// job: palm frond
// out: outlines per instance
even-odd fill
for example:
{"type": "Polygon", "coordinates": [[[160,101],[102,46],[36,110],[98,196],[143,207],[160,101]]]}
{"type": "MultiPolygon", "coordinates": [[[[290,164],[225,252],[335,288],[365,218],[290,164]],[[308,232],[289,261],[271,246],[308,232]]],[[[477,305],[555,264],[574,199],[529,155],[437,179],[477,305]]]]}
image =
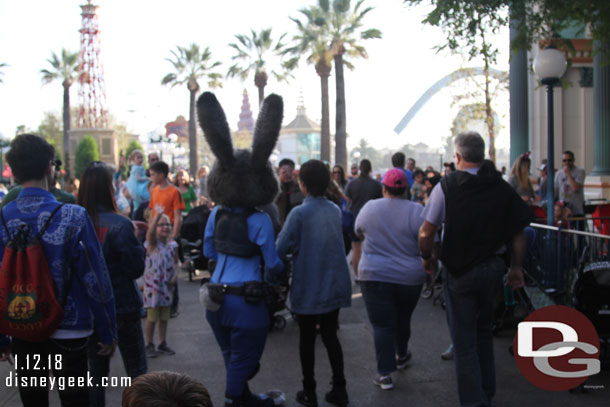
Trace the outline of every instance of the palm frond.
{"type": "Polygon", "coordinates": [[[177,82],[177,78],[176,74],[172,73],[168,73],[161,81],[162,86],[163,85],[172,84],[172,87],[175,86],[176,80],[177,82]]]}
{"type": "Polygon", "coordinates": [[[368,29],[370,30],[366,30],[361,33],[361,38],[365,40],[367,39],[371,39],[375,38],[376,39],[380,39],[382,38],[382,34],[380,30],[376,29],[368,29]]]}
{"type": "Polygon", "coordinates": [[[79,52],[71,52],[65,49],[62,49],[59,55],[54,52],[51,53],[51,57],[47,59],[48,64],[50,65],[52,69],[42,69],[40,72],[42,76],[41,80],[43,84],[47,84],[57,79],[61,80],[62,82],[71,84],[76,78],[78,74],[78,62],[79,52]]]}
{"type": "Polygon", "coordinates": [[[208,46],[202,49],[197,43],[192,43],[185,47],[181,46],[176,46],[175,50],[170,50],[171,57],[165,59],[174,67],[174,72],[168,73],[161,81],[162,85],[168,85],[175,86],[195,82],[204,76],[211,77],[215,85],[219,84],[222,77],[221,73],[209,72],[221,64],[219,61],[211,62],[211,53],[208,46]]]}
{"type": "MultiPolygon", "coordinates": [[[[3,79],[2,78],[4,75],[4,73],[0,71],[0,83],[3,83],[3,79]]],[[[8,66],[8,64],[6,63],[0,63],[0,68],[4,68],[8,66]]]]}
{"type": "Polygon", "coordinates": [[[348,59],[347,61],[344,57],[343,61],[343,65],[350,70],[354,70],[355,67],[354,66],[348,59]]]}
{"type": "Polygon", "coordinates": [[[296,57],[292,58],[283,62],[282,65],[286,70],[291,70],[295,69],[298,65],[299,61],[299,57],[296,57]]]}

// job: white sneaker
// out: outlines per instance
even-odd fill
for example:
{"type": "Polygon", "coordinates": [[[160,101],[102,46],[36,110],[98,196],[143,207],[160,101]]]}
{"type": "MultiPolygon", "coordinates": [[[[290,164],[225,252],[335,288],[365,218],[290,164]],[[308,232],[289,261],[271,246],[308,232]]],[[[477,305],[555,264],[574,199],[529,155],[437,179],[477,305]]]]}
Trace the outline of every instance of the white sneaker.
{"type": "Polygon", "coordinates": [[[396,359],[397,369],[400,370],[406,369],[410,364],[411,358],[412,360],[412,355],[411,351],[408,351],[406,356],[402,358],[396,356],[396,359]]]}
{"type": "Polygon", "coordinates": [[[377,376],[376,376],[374,380],[373,379],[374,384],[378,385],[382,390],[389,390],[393,389],[393,384],[391,376],[389,375],[383,376],[379,375],[377,376]]]}

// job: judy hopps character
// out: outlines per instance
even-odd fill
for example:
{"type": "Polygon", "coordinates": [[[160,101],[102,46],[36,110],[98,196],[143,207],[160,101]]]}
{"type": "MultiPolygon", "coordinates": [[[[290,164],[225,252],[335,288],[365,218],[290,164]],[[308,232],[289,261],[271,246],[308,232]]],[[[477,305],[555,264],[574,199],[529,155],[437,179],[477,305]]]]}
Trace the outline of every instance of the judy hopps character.
{"type": "Polygon", "coordinates": [[[284,398],[282,392],[271,392],[266,395],[255,395],[250,392],[247,382],[257,373],[270,322],[264,299],[266,288],[263,282],[282,272],[284,267],[276,252],[272,223],[268,215],[254,208],[272,203],[278,192],[278,183],[268,159],[276,143],[279,134],[283,112],[283,101],[278,95],[271,95],[265,99],[256,124],[251,150],[233,150],[230,131],[222,108],[213,94],[206,92],[197,101],[198,118],[206,139],[217,160],[208,176],[207,187],[209,196],[217,205],[211,213],[205,229],[204,252],[208,258],[216,263],[210,282],[202,287],[206,316],[223,354],[226,370],[225,406],[272,406],[282,402],[284,398]],[[261,256],[264,261],[264,270],[261,269],[261,256]]]}

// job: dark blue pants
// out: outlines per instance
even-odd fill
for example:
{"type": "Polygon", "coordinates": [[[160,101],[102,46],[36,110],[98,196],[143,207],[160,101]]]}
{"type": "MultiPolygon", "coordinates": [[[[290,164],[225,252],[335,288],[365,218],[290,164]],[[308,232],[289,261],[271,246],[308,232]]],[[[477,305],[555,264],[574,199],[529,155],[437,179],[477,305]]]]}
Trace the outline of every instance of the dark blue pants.
{"type": "MultiPolygon", "coordinates": [[[[18,361],[18,377],[38,377],[37,382],[39,383],[42,376],[48,377],[50,372],[45,369],[33,369],[33,362],[31,365],[32,369],[25,368],[27,360],[33,361],[39,358],[41,366],[47,367],[47,363],[50,357],[54,378],[61,378],[65,386],[64,390],[58,390],[62,407],[84,407],[89,406],[89,387],[68,386],[68,377],[87,377],[87,360],[86,356],[87,338],[69,339],[49,339],[43,342],[30,342],[19,339],[13,337],[12,348],[12,353],[18,361]],[[59,360],[58,365],[54,362],[59,360]]],[[[48,394],[48,387],[26,387],[19,386],[19,391],[23,407],[44,407],[49,405],[48,394]]]]}
{"type": "Polygon", "coordinates": [[[496,390],[492,326],[494,311],[495,298],[502,286],[502,280],[506,270],[504,262],[501,258],[495,256],[482,261],[462,276],[456,277],[445,271],[443,275],[444,293],[447,304],[447,318],[454,347],[454,357],[460,403],[462,407],[489,406],[496,390]]]}
{"type": "MultiPolygon", "coordinates": [[[[145,346],[140,317],[140,312],[133,315],[117,315],[118,347],[122,358],[126,373],[129,377],[133,378],[147,373],[147,361],[145,353],[145,346]]],[[[94,387],[89,388],[90,406],[94,407],[101,406],[105,406],[105,388],[101,386],[101,377],[108,377],[109,371],[110,357],[97,355],[99,348],[97,344],[99,340],[98,336],[94,333],[89,339],[87,354],[89,362],[91,376],[93,377],[94,387]],[[99,388],[94,384],[100,384],[99,388]]]]}
{"type": "Polygon", "coordinates": [[[247,382],[257,372],[259,365],[259,361],[263,352],[269,327],[257,328],[243,328],[224,326],[218,323],[216,319],[209,315],[214,314],[207,311],[207,318],[217,341],[221,349],[226,369],[226,385],[225,396],[228,398],[237,398],[241,397],[247,386],[247,382]]]}
{"type": "Polygon", "coordinates": [[[410,335],[410,325],[411,317],[419,298],[422,288],[422,284],[413,286],[373,281],[360,281],[361,288],[369,319],[373,327],[378,373],[383,376],[397,370],[396,355],[403,358],[407,354],[410,335]]]}

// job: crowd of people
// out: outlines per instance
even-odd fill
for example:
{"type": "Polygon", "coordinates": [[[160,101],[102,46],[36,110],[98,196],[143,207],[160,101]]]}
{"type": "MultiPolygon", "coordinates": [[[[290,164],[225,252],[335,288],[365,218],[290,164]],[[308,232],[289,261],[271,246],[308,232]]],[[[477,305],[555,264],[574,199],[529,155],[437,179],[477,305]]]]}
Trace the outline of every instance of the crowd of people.
{"type": "MultiPolygon", "coordinates": [[[[89,164],[72,194],[58,188],[61,165],[51,145],[37,135],[17,135],[6,158],[18,183],[2,200],[4,226],[0,233],[0,259],[22,224],[35,234],[48,218],[50,224],[41,237],[58,297],[65,296],[64,319],[48,340],[36,343],[1,335],[1,359],[32,354],[63,355],[63,369],[53,375],[85,376],[89,366],[96,383],[108,375],[110,358],[117,344],[129,377],[147,376],[125,391],[123,406],[148,405],[140,392],[155,394],[155,380],[177,396],[182,385],[211,405],[206,389],[190,379],[167,373],[148,376],[147,358],[176,354],[167,341],[168,320],[178,312],[178,273],[181,263],[179,233],[184,215],[202,204],[210,209],[202,250],[211,263],[206,318],[221,349],[226,367],[225,406],[274,406],[280,397],[262,397],[251,392],[247,382],[258,372],[270,321],[262,282],[273,285],[290,280],[290,306],[298,323],[303,388],[295,397],[304,406],[318,406],[314,368],[315,339],[320,333],[332,370],[332,387],[324,396],[331,405],[346,406],[349,402],[341,343],[337,334],[341,308],[351,305],[350,264],[362,294],[373,332],[377,371],[373,382],[385,391],[393,388],[392,373],[408,367],[414,354],[409,347],[411,317],[425,283],[443,262],[442,278],[461,405],[490,405],[495,386],[491,329],[493,304],[506,270],[503,259],[509,253],[508,284],[514,288],[522,285],[521,262],[524,255],[524,228],[534,219],[528,204],[535,205],[545,199],[545,164],[540,167],[541,179],[531,183],[529,154],[524,154],[515,161],[507,184],[491,162],[484,159],[484,142],[477,133],[463,133],[455,139],[456,163],[446,163],[442,172],[418,168],[415,160],[398,151],[392,157],[391,168],[379,180],[372,176],[371,162],[365,158],[350,167],[349,176],[341,165],[331,166],[316,159],[297,165],[285,157],[274,170],[267,160],[278,134],[256,134],[252,151],[234,151],[224,129],[206,119],[207,111],[200,112],[200,122],[218,163],[212,170],[202,166],[195,179],[182,169],[171,175],[169,166],[152,152],[146,165],[143,151],[131,152],[129,174],[99,161],[89,164]]],[[[582,214],[583,171],[574,166],[574,153],[564,152],[564,168],[554,180],[558,195],[555,218],[567,225],[567,216],[582,214]]],[[[74,388],[59,392],[63,406],[105,405],[103,388],[74,388]]],[[[19,388],[23,405],[48,405],[46,387],[19,388]]],[[[209,111],[216,112],[213,102],[201,99],[209,111]]],[[[23,374],[44,375],[31,369],[23,374]]]]}

